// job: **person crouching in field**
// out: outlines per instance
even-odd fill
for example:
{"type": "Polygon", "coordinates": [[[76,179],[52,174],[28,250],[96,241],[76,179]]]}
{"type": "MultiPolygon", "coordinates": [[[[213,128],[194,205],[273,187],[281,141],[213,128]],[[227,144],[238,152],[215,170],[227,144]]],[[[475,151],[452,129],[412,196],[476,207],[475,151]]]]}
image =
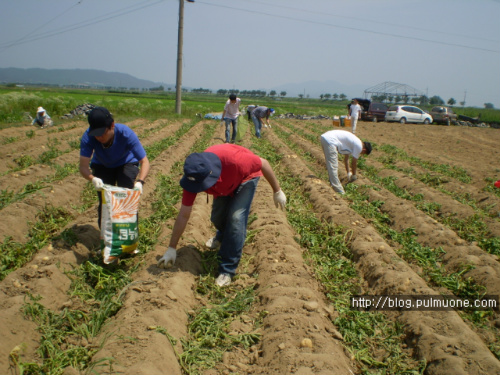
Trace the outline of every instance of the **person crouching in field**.
{"type": "Polygon", "coordinates": [[[357,178],[357,161],[361,155],[370,155],[372,148],[371,143],[361,141],[358,137],[349,131],[341,130],[331,130],[321,135],[320,139],[326,161],[330,184],[335,191],[341,194],[346,194],[338,176],[338,154],[345,154],[344,162],[348,178],[348,182],[354,182],[357,178]],[[352,156],[351,171],[349,168],[349,156],[352,156]]]}
{"type": "MultiPolygon", "coordinates": [[[[132,189],[138,188],[141,192],[150,168],[149,162],[144,149],[139,139],[132,129],[123,124],[115,123],[111,114],[105,107],[95,107],[88,115],[89,127],[82,136],[80,148],[80,173],[86,180],[91,181],[97,191],[102,190],[104,184],[132,189]]],[[[98,212],[98,223],[101,228],[101,220],[102,198],[98,192],[99,203],[98,212]]]]}
{"type": "Polygon", "coordinates": [[[53,125],[53,122],[51,118],[43,107],[38,107],[37,112],[36,118],[32,121],[32,125],[37,125],[41,128],[47,127],[53,125]]]}
{"type": "Polygon", "coordinates": [[[265,122],[264,126],[271,128],[271,125],[269,121],[270,114],[274,114],[275,110],[273,108],[269,108],[264,106],[259,106],[252,110],[251,114],[252,120],[254,124],[255,130],[255,134],[257,138],[261,138],[261,130],[264,122],[265,122]]]}
{"type": "Polygon", "coordinates": [[[242,255],[242,249],[245,242],[248,218],[255,191],[260,177],[264,176],[274,191],[273,199],[276,206],[284,209],[286,202],[286,198],[274,173],[272,168],[267,160],[259,157],[244,147],[227,143],[209,147],[204,152],[191,154],[186,158],[184,166],[184,175],[180,181],[183,191],[182,204],[172,231],[169,247],[158,263],[158,267],[167,268],[173,265],[176,259],[176,247],[185,229],[191,214],[193,204],[198,193],[204,192],[214,196],[211,215],[211,220],[217,230],[215,237],[207,241],[206,245],[213,250],[219,248],[219,275],[215,282],[220,287],[230,284],[238,266],[242,255]]]}

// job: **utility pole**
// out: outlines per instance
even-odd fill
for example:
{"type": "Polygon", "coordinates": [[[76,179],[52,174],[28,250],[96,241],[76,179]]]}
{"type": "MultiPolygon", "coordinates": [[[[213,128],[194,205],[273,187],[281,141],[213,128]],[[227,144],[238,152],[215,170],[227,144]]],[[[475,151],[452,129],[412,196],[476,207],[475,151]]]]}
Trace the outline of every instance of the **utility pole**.
{"type": "Polygon", "coordinates": [[[184,7],[184,0],[179,0],[179,9],[178,32],[178,40],[177,63],[176,88],[176,114],[181,114],[182,80],[182,65],[183,43],[183,29],[184,7]]]}
{"type": "MultiPolygon", "coordinates": [[[[184,0],[179,0],[179,10],[178,33],[178,40],[177,63],[176,90],[176,113],[181,115],[181,107],[182,85],[182,66],[183,44],[183,31],[184,9],[184,0]]],[[[189,2],[194,3],[194,0],[186,0],[189,2]]]]}

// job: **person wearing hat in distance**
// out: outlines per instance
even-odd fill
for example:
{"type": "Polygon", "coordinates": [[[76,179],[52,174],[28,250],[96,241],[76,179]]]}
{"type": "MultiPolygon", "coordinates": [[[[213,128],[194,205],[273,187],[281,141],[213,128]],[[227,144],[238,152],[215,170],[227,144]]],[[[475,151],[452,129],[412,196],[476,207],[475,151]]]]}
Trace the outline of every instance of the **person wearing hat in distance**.
{"type": "Polygon", "coordinates": [[[219,275],[215,283],[219,286],[225,286],[230,284],[232,278],[235,274],[241,257],[246,235],[247,224],[251,205],[259,179],[263,175],[274,191],[273,197],[276,207],[285,208],[286,198],[274,173],[272,168],[267,160],[259,157],[244,147],[232,144],[221,144],[207,148],[204,152],[191,154],[186,158],[184,166],[184,174],[180,182],[183,192],[182,202],[180,210],[173,227],[168,249],[158,262],[158,267],[167,268],[173,265],[176,259],[176,248],[189,220],[194,202],[197,194],[203,192],[214,196],[211,215],[211,220],[217,230],[215,237],[207,241],[206,245],[213,250],[219,248],[219,275]]]}
{"type": "Polygon", "coordinates": [[[223,111],[221,123],[225,123],[225,143],[230,143],[228,142],[234,143],[236,139],[238,122],[238,117],[241,113],[240,112],[240,108],[241,99],[234,94],[230,94],[229,99],[227,100],[223,111]],[[230,139],[230,126],[232,123],[232,136],[230,139]]]}
{"type": "MultiPolygon", "coordinates": [[[[91,181],[97,191],[102,190],[104,184],[113,185],[124,188],[137,189],[141,192],[150,168],[149,162],[145,151],[139,139],[132,129],[125,125],[115,122],[110,112],[105,107],[94,107],[88,115],[89,128],[85,132],[81,138],[79,171],[86,180],[91,181]]],[[[101,211],[102,201],[101,194],[97,194],[99,198],[98,217],[98,223],[101,228],[101,211]]]]}
{"type": "Polygon", "coordinates": [[[255,108],[254,108],[251,113],[253,124],[254,122],[255,130],[255,134],[257,138],[261,138],[262,121],[263,123],[264,119],[267,125],[265,126],[271,128],[271,126],[269,120],[269,116],[275,112],[274,108],[270,108],[263,106],[259,106],[255,108]]]}
{"type": "Polygon", "coordinates": [[[37,110],[37,114],[35,118],[32,122],[32,125],[37,125],[41,127],[42,128],[49,126],[53,124],[51,117],[49,116],[44,108],[40,106],[37,110]]]}
{"type": "Polygon", "coordinates": [[[349,131],[341,130],[331,130],[321,135],[320,139],[326,161],[330,184],[335,191],[341,194],[346,194],[338,176],[338,154],[345,154],[344,162],[348,178],[348,182],[354,182],[357,178],[357,161],[361,155],[370,155],[372,148],[371,143],[362,141],[355,135],[349,131]],[[349,157],[352,155],[351,170],[349,168],[349,157]]]}

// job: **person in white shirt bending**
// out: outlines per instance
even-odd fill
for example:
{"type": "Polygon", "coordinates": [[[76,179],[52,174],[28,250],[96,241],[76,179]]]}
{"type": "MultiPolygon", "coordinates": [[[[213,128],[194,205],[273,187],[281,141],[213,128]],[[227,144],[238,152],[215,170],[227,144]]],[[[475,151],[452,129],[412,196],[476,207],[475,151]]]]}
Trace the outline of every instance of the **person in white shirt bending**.
{"type": "Polygon", "coordinates": [[[342,195],[346,193],[339,179],[338,172],[338,164],[339,154],[345,155],[344,160],[345,167],[347,174],[347,181],[350,182],[357,180],[357,161],[361,155],[368,155],[372,152],[372,147],[371,143],[362,141],[355,135],[345,130],[332,130],[321,135],[320,140],[324,152],[326,165],[328,172],[330,183],[334,191],[342,195]],[[352,156],[351,165],[349,169],[349,157],[352,156]]]}

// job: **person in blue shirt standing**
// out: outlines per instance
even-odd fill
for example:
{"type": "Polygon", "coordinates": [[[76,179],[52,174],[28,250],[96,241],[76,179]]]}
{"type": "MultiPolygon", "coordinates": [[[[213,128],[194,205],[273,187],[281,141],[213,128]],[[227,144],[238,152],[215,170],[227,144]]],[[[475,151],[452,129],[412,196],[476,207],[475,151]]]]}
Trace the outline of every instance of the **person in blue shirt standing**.
{"type": "MultiPolygon", "coordinates": [[[[95,107],[88,115],[89,127],[82,136],[80,148],[80,173],[86,180],[91,181],[97,191],[101,190],[105,184],[131,189],[135,188],[140,190],[141,192],[150,168],[149,161],[141,143],[135,132],[126,125],[115,122],[110,112],[105,107],[95,107]]],[[[101,194],[97,194],[99,198],[98,217],[98,223],[101,228],[101,211],[102,201],[101,194]]]]}

